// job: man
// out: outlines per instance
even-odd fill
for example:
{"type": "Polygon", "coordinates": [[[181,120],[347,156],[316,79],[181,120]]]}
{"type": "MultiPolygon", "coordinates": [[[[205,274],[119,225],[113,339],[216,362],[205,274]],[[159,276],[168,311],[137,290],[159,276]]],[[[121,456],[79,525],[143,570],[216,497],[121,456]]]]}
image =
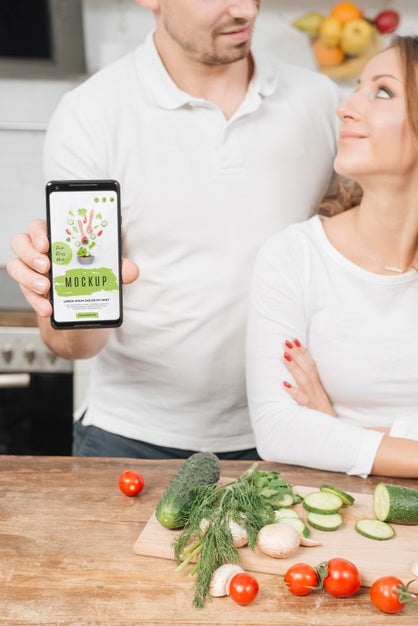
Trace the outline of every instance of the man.
{"type": "Polygon", "coordinates": [[[197,450],[213,450],[222,458],[257,458],[248,414],[244,382],[244,332],[251,270],[256,251],[268,236],[292,222],[305,219],[327,189],[331,175],[335,143],[337,91],[327,77],[274,61],[255,58],[250,51],[251,37],[261,0],[138,0],[155,13],[156,30],[136,51],[105,69],[65,96],[51,120],[45,147],[45,179],[117,179],[121,183],[124,254],[128,257],[123,266],[124,288],[124,323],[118,330],[52,330],[49,321],[48,243],[43,222],[32,221],[26,234],[15,235],[11,246],[17,258],[8,263],[9,274],[21,284],[24,294],[37,313],[43,339],[58,354],[72,359],[96,356],[83,419],[75,423],[74,454],[99,456],[184,457],[197,450]]]}

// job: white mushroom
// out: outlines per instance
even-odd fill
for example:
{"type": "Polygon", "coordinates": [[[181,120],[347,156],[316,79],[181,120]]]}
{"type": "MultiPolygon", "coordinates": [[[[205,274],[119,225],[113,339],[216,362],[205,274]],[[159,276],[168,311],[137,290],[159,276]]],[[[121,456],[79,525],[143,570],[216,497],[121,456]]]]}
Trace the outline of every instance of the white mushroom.
{"type": "Polygon", "coordinates": [[[221,597],[229,595],[230,582],[236,574],[244,572],[243,568],[236,564],[224,564],[218,568],[213,572],[209,590],[209,594],[213,597],[221,597]]]}
{"type": "Polygon", "coordinates": [[[418,577],[418,561],[415,561],[412,565],[411,570],[412,574],[418,577]]]}
{"type": "Polygon", "coordinates": [[[229,520],[228,524],[233,538],[233,543],[235,547],[241,547],[247,544],[248,541],[247,532],[245,528],[239,524],[232,520],[229,520]]]}
{"type": "Polygon", "coordinates": [[[261,550],[266,554],[274,558],[285,558],[290,556],[300,547],[300,535],[294,528],[286,524],[276,523],[265,525],[258,533],[257,542],[261,550]]]}

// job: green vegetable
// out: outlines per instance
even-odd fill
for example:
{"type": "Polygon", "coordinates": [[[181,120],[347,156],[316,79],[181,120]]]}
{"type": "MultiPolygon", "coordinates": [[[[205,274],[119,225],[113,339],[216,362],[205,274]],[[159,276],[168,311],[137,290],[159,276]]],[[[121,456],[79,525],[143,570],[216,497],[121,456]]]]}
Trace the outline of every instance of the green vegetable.
{"type": "Polygon", "coordinates": [[[279,509],[275,511],[275,517],[277,521],[284,518],[300,518],[299,514],[295,510],[288,507],[284,508],[279,508],[279,509]]]}
{"type": "Polygon", "coordinates": [[[325,485],[325,484],[320,486],[320,491],[325,492],[331,493],[340,497],[344,505],[349,506],[353,504],[355,500],[354,497],[347,493],[335,487],[329,485],[325,485]]]}
{"type": "Polygon", "coordinates": [[[192,504],[188,519],[182,532],[176,540],[174,546],[174,553],[178,564],[177,571],[182,570],[195,556],[199,555],[199,560],[192,568],[190,575],[197,574],[193,605],[202,607],[208,594],[212,574],[217,568],[226,563],[238,563],[240,554],[234,544],[229,524],[231,520],[246,528],[248,540],[248,548],[254,549],[258,533],[263,526],[275,521],[274,504],[283,499],[284,494],[290,494],[296,501],[300,497],[293,493],[292,486],[281,478],[277,472],[268,472],[256,471],[257,462],[234,481],[216,486],[200,487],[192,504]],[[205,520],[204,530],[201,524],[205,520]]]}
{"type": "Polygon", "coordinates": [[[259,494],[275,508],[286,507],[299,503],[303,499],[299,495],[294,493],[292,485],[281,478],[277,472],[273,471],[255,471],[253,475],[252,481],[259,494]]]}
{"type": "Polygon", "coordinates": [[[301,536],[305,537],[309,537],[310,533],[310,529],[306,526],[301,518],[291,517],[284,517],[277,523],[283,523],[293,527],[301,536]]]}
{"type": "Polygon", "coordinates": [[[340,527],[343,523],[343,519],[339,513],[331,514],[321,514],[310,512],[307,516],[307,521],[309,525],[316,529],[323,531],[333,531],[340,527]]]}
{"type": "Polygon", "coordinates": [[[331,493],[316,491],[308,494],[304,497],[303,506],[307,511],[324,515],[329,514],[329,515],[337,513],[343,504],[342,499],[338,496],[331,493]]]}
{"type": "Polygon", "coordinates": [[[395,531],[390,525],[385,522],[373,519],[360,519],[355,524],[355,530],[360,534],[368,538],[381,541],[389,539],[395,535],[395,531]]]}
{"type": "Polygon", "coordinates": [[[418,491],[413,489],[396,485],[384,483],[379,483],[374,490],[373,499],[373,512],[378,520],[408,525],[414,525],[418,524],[418,491]]]}
{"type": "Polygon", "coordinates": [[[180,467],[178,471],[174,476],[161,498],[157,507],[156,516],[159,522],[165,527],[171,529],[182,528],[186,522],[195,497],[197,488],[204,485],[213,485],[218,482],[220,474],[220,466],[219,459],[212,452],[199,452],[190,456],[180,467]]]}

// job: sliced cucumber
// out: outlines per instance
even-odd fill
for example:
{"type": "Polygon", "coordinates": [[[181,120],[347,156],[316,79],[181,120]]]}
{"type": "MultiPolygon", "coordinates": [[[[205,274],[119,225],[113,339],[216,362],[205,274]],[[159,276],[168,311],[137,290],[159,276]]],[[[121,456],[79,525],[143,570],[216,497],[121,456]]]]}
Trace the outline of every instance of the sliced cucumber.
{"type": "Polygon", "coordinates": [[[385,522],[373,519],[360,519],[355,524],[355,530],[360,534],[368,538],[381,541],[389,539],[395,535],[395,531],[390,525],[385,522]]]}
{"type": "Polygon", "coordinates": [[[325,484],[320,486],[320,491],[324,492],[331,493],[340,497],[344,505],[349,506],[353,504],[355,500],[354,497],[347,493],[335,487],[329,485],[325,485],[325,484]]]}
{"type": "Polygon", "coordinates": [[[343,523],[343,519],[339,513],[331,514],[321,514],[310,512],[307,516],[307,521],[309,525],[318,530],[325,531],[333,531],[340,527],[343,523]]]}
{"type": "Polygon", "coordinates": [[[294,509],[288,508],[280,508],[277,510],[275,510],[275,518],[278,522],[279,521],[284,518],[295,518],[299,519],[300,517],[298,513],[294,509]]]}
{"type": "Polygon", "coordinates": [[[294,504],[294,500],[292,495],[290,494],[286,494],[280,499],[281,500],[275,501],[275,505],[276,505],[280,507],[289,507],[293,505],[294,504]]]}
{"type": "Polygon", "coordinates": [[[318,491],[307,494],[303,499],[303,506],[307,511],[327,515],[331,515],[337,513],[344,503],[341,498],[334,494],[318,491]]]}
{"type": "Polygon", "coordinates": [[[413,489],[396,485],[384,483],[379,483],[374,490],[373,499],[373,512],[378,520],[402,524],[413,525],[418,524],[418,491],[413,489]]]}
{"type": "Polygon", "coordinates": [[[285,517],[278,521],[281,523],[286,524],[295,528],[301,536],[307,538],[310,534],[310,530],[304,523],[302,519],[293,517],[285,517]]]}

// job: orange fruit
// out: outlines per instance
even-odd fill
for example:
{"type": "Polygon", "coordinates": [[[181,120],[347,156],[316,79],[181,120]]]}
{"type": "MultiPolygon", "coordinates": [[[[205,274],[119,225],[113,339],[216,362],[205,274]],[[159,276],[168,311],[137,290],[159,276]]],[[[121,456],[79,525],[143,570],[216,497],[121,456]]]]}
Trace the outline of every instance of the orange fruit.
{"type": "Polygon", "coordinates": [[[358,5],[352,2],[340,2],[332,7],[330,15],[340,20],[344,24],[354,19],[357,19],[363,17],[363,12],[358,6],[358,5]]]}
{"type": "Polygon", "coordinates": [[[320,39],[315,39],[312,45],[313,47],[314,56],[317,64],[321,67],[332,67],[340,64],[345,60],[345,55],[341,48],[337,47],[329,47],[323,43],[320,39]]]}

